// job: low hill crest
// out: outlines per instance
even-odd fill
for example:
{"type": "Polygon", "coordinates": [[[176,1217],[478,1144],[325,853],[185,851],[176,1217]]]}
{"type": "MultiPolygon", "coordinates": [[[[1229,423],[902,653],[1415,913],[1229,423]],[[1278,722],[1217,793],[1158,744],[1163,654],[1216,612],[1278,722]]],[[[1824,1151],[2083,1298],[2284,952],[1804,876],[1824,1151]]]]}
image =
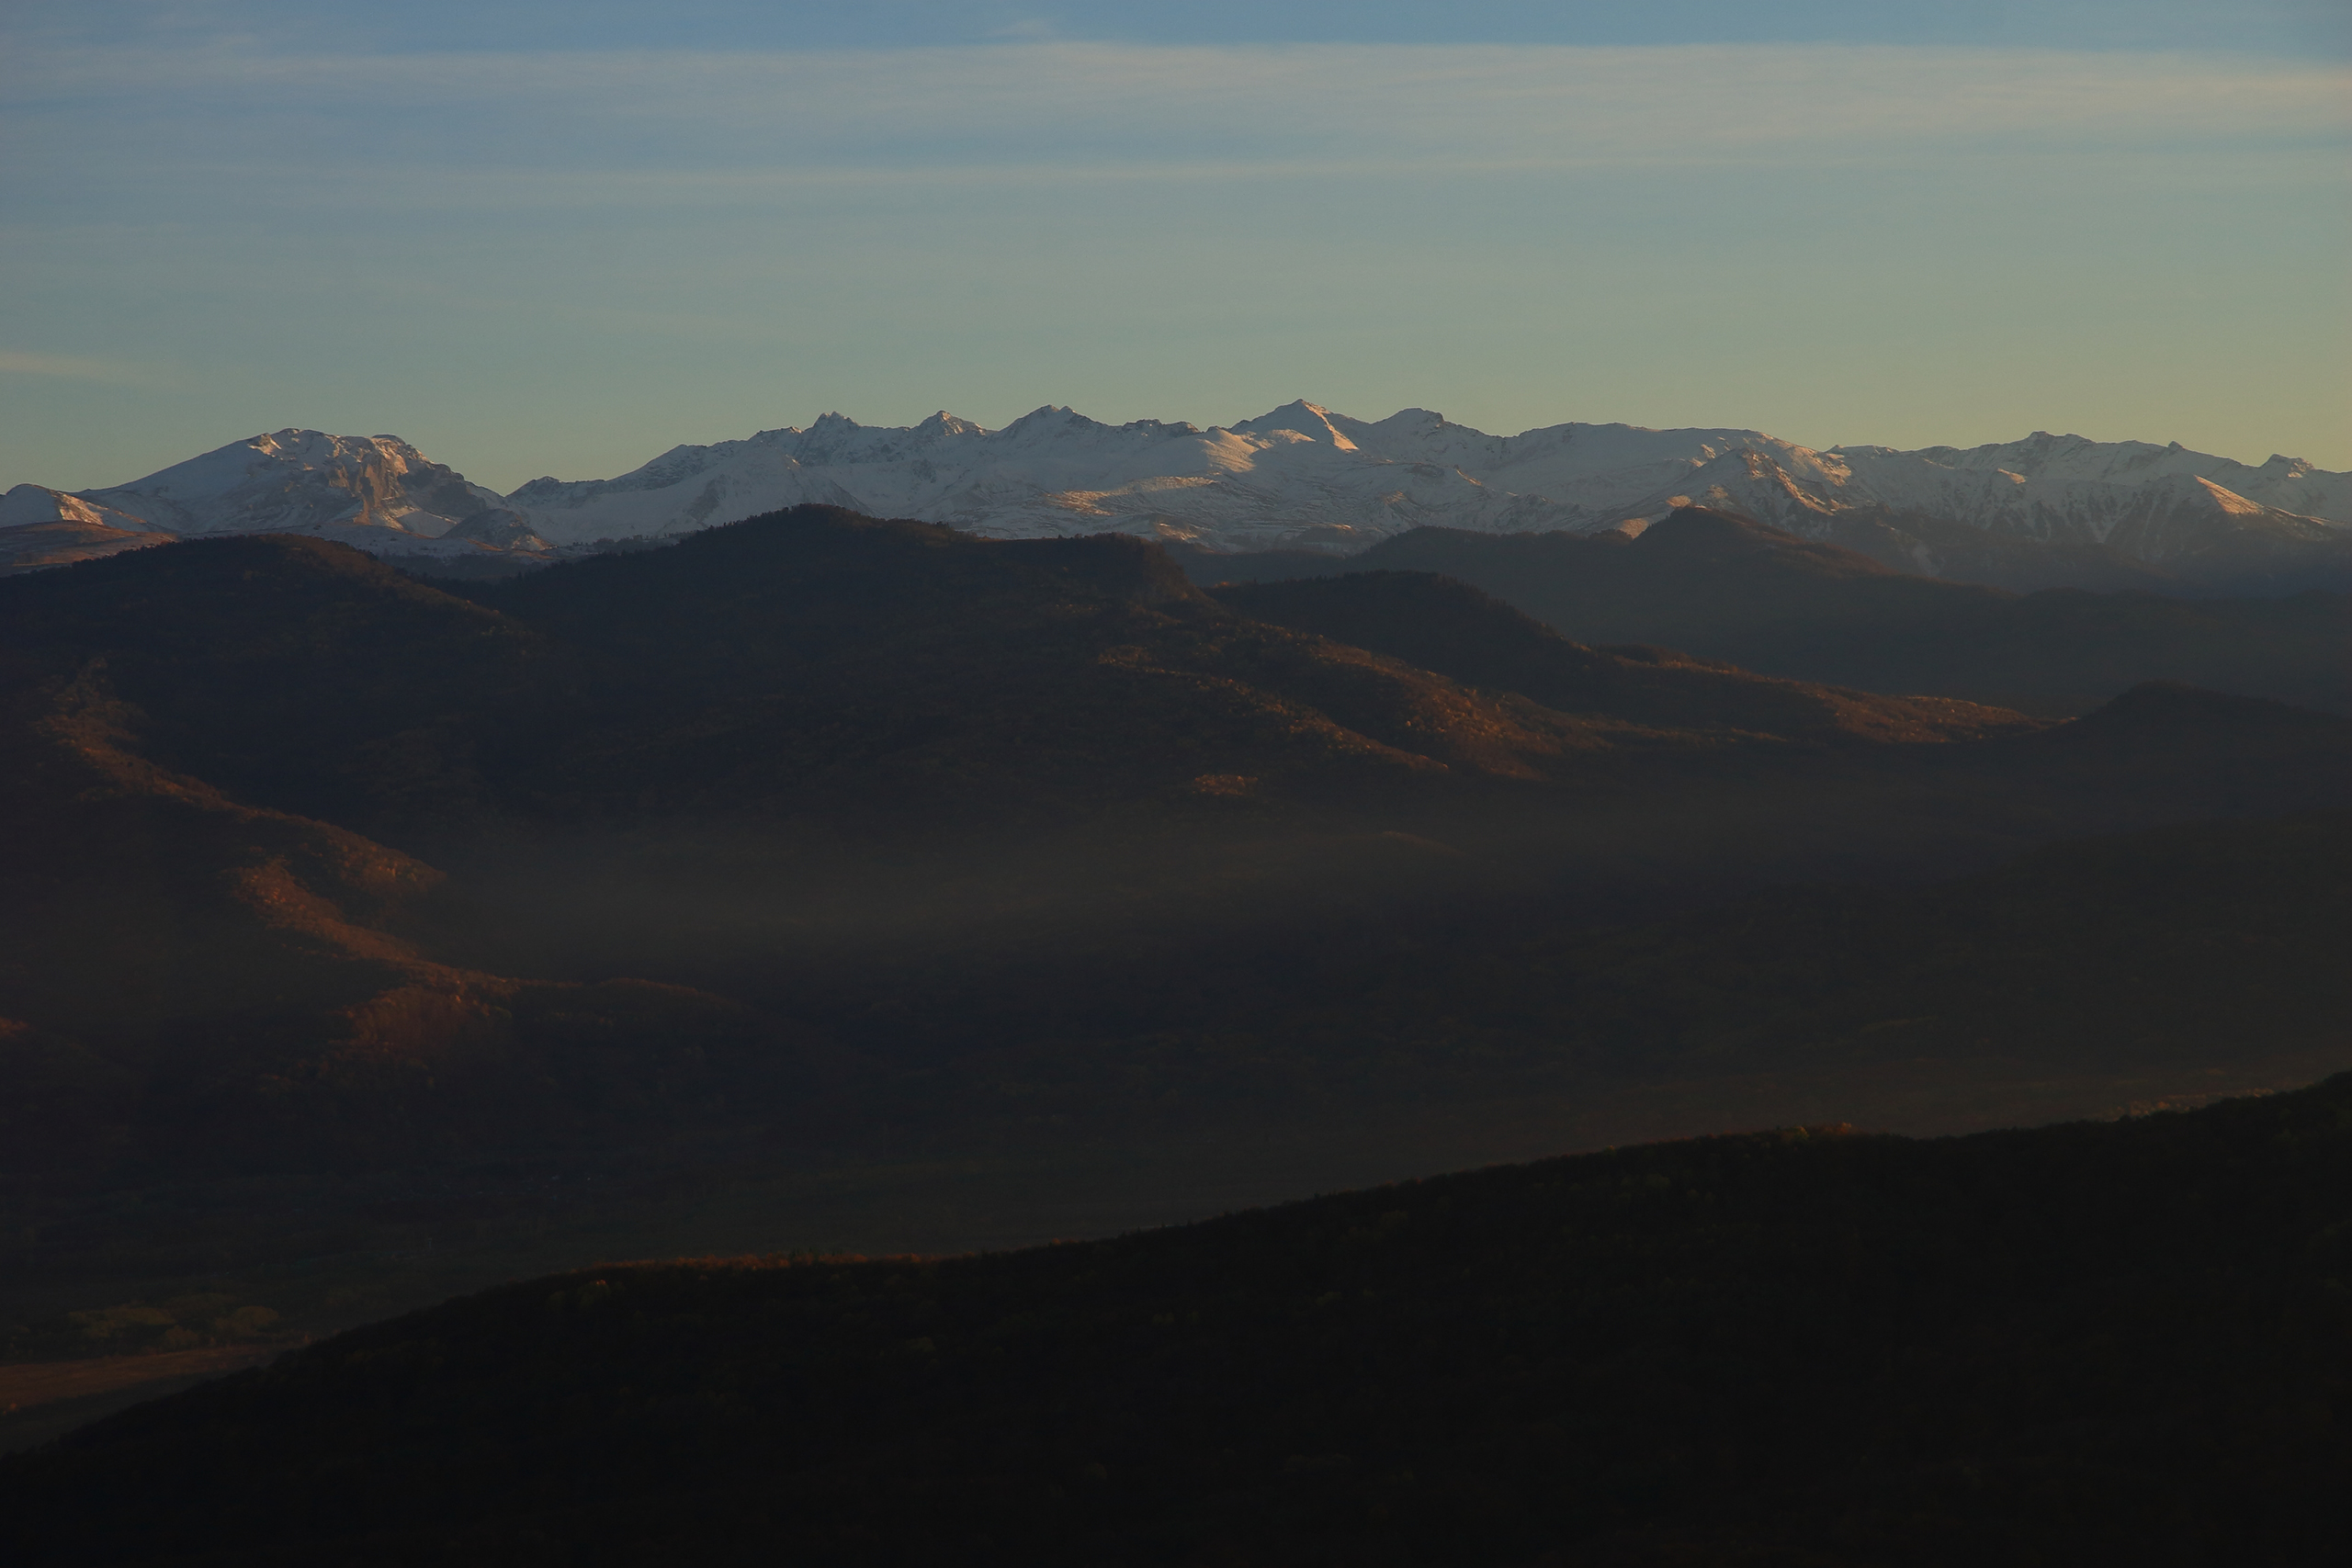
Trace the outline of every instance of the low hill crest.
{"type": "Polygon", "coordinates": [[[48,1562],[170,1561],[202,1551],[553,1562],[582,1556],[910,1564],[969,1555],[1053,1565],[1126,1562],[1551,1561],[1583,1568],[1673,1561],[1894,1561],[1954,1568],[2043,1551],[2157,1562],[2323,1562],[2338,1542],[2347,1439],[2328,1411],[2349,1392],[2340,1192],[2352,1176],[2352,1074],[2297,1091],[2130,1119],[1913,1143],[1832,1125],[1661,1144],[1431,1178],[1098,1241],[944,1258],[786,1256],[610,1265],[510,1284],[293,1352],[277,1364],[127,1412],[0,1468],[13,1534],[48,1562]]]}

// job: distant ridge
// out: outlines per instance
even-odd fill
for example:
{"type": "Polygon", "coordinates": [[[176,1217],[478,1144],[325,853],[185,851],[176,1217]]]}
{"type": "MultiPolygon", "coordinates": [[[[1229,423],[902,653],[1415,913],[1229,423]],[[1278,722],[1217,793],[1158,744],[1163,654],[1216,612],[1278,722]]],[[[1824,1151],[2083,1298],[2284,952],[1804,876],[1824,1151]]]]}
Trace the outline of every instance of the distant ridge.
{"type": "MultiPolygon", "coordinates": [[[[2316,592],[2273,599],[2162,597],[2143,592],[2013,592],[1902,573],[1853,550],[1708,508],[1682,508],[1633,539],[1622,533],[1496,536],[1441,527],[1414,530],[1343,561],[1296,551],[1227,557],[1184,551],[1181,558],[1196,580],[1279,585],[1281,592],[1233,592],[1250,613],[1282,620],[1305,599],[1305,580],[1345,573],[1438,573],[1473,586],[1580,644],[1657,644],[1766,675],[1866,691],[1951,696],[2052,716],[2083,714],[2139,682],[2170,680],[2352,715],[2352,595],[2316,592]]],[[[1412,634],[1398,625],[1356,627],[1358,640],[1430,664],[1392,639],[1412,634]]]]}
{"type": "Polygon", "coordinates": [[[1637,532],[1687,505],[1738,512],[1810,539],[1839,544],[1902,571],[2018,587],[2195,588],[2270,592],[2352,581],[2352,477],[2278,455],[2256,466],[2170,446],[2048,434],[1973,448],[1804,447],[1758,431],[1566,423],[1497,437],[1414,408],[1369,423],[1302,400],[1227,427],[1145,420],[1113,426],[1048,405],[995,431],[943,412],[910,427],[869,427],[840,415],[707,446],[681,446],[610,479],[536,479],[505,497],[469,482],[394,436],[346,437],[292,428],[235,443],[126,484],[74,493],[21,484],[0,498],[0,570],[57,564],[158,534],[311,532],[455,574],[522,568],[615,541],[662,539],[806,502],[948,525],[986,537],[1020,538],[1117,532],[1222,552],[1298,549],[1341,556],[1423,525],[1488,534],[1637,532]]]}
{"type": "Polygon", "coordinates": [[[1946,699],[1894,697],[1758,676],[1744,670],[1654,647],[1590,648],[1575,642],[1465,583],[1432,573],[1377,571],[1219,588],[1215,596],[1244,615],[1377,651],[1479,688],[1513,692],[1562,712],[1605,711],[1618,717],[1663,728],[1724,728],[1814,739],[1956,738],[1993,735],[2025,727],[2008,711],[1946,699]]]}

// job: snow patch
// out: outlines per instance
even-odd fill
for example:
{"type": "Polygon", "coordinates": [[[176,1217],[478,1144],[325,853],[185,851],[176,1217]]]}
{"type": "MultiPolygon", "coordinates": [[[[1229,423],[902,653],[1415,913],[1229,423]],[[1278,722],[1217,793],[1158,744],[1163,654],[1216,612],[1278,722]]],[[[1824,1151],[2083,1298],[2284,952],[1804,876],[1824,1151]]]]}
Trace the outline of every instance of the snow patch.
{"type": "MultiPolygon", "coordinates": [[[[2039,431],[2019,441],[1969,448],[1805,447],[1758,431],[1569,423],[1498,437],[1414,408],[1366,422],[1303,400],[1225,427],[1144,419],[1114,426],[1047,404],[995,431],[942,410],[911,427],[865,427],[842,414],[707,446],[680,446],[610,479],[536,479],[502,498],[390,436],[350,437],[290,428],[236,442],[126,484],[72,494],[23,484],[0,498],[0,527],[71,521],[142,534],[299,532],[347,540],[378,555],[441,558],[490,550],[543,558],[616,540],[668,538],[805,502],[943,523],[992,538],[1022,538],[1115,531],[1231,551],[1287,547],[1341,553],[1421,525],[1497,533],[1639,531],[1679,505],[1698,502],[1738,511],[1808,536],[1826,536],[1847,519],[1932,519],[2035,542],[2103,544],[2153,562],[2251,536],[2288,545],[2334,539],[2352,519],[2352,477],[2278,455],[2257,468],[2167,445],[2105,443],[2039,431]]],[[[1934,551],[1908,551],[1928,570],[1934,551]]]]}

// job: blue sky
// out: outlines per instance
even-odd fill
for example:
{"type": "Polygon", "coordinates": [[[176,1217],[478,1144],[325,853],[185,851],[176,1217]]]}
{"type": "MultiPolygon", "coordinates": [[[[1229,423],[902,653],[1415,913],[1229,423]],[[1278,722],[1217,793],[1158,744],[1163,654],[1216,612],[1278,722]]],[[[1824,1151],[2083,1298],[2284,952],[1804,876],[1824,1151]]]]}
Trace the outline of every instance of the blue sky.
{"type": "Polygon", "coordinates": [[[1095,415],[1230,422],[1300,395],[1369,418],[1415,404],[1498,432],[1574,419],[1756,426],[1802,442],[1979,443],[2048,427],[2352,468],[2352,11],[2331,5],[1440,5],[666,6],[15,5],[0,20],[0,483],[116,483],[234,438],[290,424],[403,435],[485,484],[616,474],[676,442],[719,440],[839,410],[867,423],[907,423],[942,407],[993,425],[1049,401],[1095,415]]]}

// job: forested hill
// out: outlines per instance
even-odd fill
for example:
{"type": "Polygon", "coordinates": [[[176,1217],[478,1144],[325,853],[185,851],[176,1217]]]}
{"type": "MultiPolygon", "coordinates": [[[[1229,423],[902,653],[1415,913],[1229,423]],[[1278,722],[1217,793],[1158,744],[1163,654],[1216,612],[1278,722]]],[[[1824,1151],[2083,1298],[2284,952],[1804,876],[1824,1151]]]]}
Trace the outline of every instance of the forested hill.
{"type": "MultiPolygon", "coordinates": [[[[1617,979],[1527,948],[1531,936],[1652,918],[1794,882],[1897,885],[1982,870],[2054,839],[2342,807],[2352,773],[2352,722],[2256,702],[2149,688],[2060,726],[1961,703],[1840,692],[1665,654],[1582,649],[1470,589],[1408,572],[1205,596],[1149,544],[1119,537],[1000,543],[808,507],[457,597],[322,540],[266,536],[176,543],[0,584],[0,1170],[164,1173],[379,1162],[528,1142],[603,1148],[724,1124],[805,1125],[810,1104],[853,1089],[884,1126],[919,1102],[934,1125],[1017,1102],[1098,1127],[1109,1104],[1255,1104],[1302,1058],[1314,1083],[1377,1078],[1411,1100],[1426,1069],[1565,1059],[1592,1043],[1585,990],[1617,979]]],[[[2063,1048],[2164,1039],[2115,1022],[2204,972],[2175,967],[2157,988],[2086,987],[2097,1026],[2063,1048]]],[[[2324,1014],[2335,968],[2290,965],[2260,1016],[2324,1014]]],[[[2208,932],[2212,912],[2173,895],[2131,898],[2124,929],[2188,907],[2167,931],[2208,932]]],[[[2331,913],[2262,952],[2274,964],[2341,920],[2331,913]]],[[[2199,993],[2232,1009],[2250,965],[2199,993]]],[[[1645,1056],[1683,1060],[1682,1044],[1642,1032],[1645,1056]]],[[[1662,1017],[1642,981],[1628,1016],[1662,1017]]],[[[2301,882],[2278,908],[2323,907],[2301,882]]]]}
{"type": "Polygon", "coordinates": [[[1292,551],[1228,555],[1182,551],[1178,558],[1197,581],[1258,582],[1378,570],[1439,572],[1476,586],[1581,643],[1660,645],[1772,676],[1890,694],[1933,694],[2052,716],[2085,713],[2143,681],[2165,680],[2352,714],[2352,594],[2314,591],[2283,598],[2172,597],[2146,592],[2092,592],[2061,588],[2029,594],[1906,574],[1860,553],[1710,508],[1684,507],[1630,540],[1623,533],[1490,535],[1449,528],[1418,528],[1347,559],[1292,551]]]}
{"type": "Polygon", "coordinates": [[[1514,693],[1564,712],[1596,711],[1664,728],[1717,728],[1815,739],[1898,739],[1952,732],[1973,717],[1982,734],[1994,731],[1981,708],[1933,698],[1905,698],[1753,674],[1736,666],[1651,646],[1586,647],[1464,582],[1431,572],[1377,570],[1340,576],[1220,585],[1213,592],[1219,602],[1249,616],[1379,652],[1481,689],[1514,693]]]}
{"type": "Polygon", "coordinates": [[[338,1337],[259,1371],[132,1411],[0,1468],[0,1525],[17,1563],[480,1562],[1113,1563],[2315,1563],[2334,1559],[2352,1464],[2352,1074],[2300,1092],[2143,1118],[1922,1143],[1821,1129],[1667,1144],[1429,1179],[1095,1243],[943,1259],[775,1258],[616,1266],[507,1287],[338,1337]]]}

